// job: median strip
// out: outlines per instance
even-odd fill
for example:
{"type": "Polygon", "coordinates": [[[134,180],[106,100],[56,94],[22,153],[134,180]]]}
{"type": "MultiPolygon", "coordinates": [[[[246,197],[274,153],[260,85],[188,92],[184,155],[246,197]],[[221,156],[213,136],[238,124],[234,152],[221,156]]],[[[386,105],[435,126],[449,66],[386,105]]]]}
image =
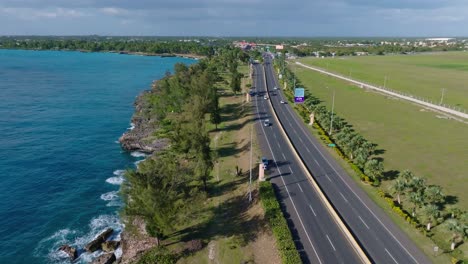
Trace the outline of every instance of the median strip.
{"type": "MultiPolygon", "coordinates": [[[[364,252],[355,239],[335,210],[324,194],[298,154],[296,149],[292,143],[288,135],[284,129],[282,124],[278,117],[275,109],[272,104],[271,100],[267,100],[269,101],[268,105],[272,111],[274,119],[276,120],[278,125],[281,132],[285,137],[287,142],[303,170],[309,179],[313,187],[316,191],[329,212],[334,220],[338,225],[350,243],[357,254],[361,259],[363,263],[371,263],[368,257],[364,252]]],[[[264,80],[267,93],[269,89],[266,82],[266,77],[267,79],[265,68],[263,67],[264,80]]]]}

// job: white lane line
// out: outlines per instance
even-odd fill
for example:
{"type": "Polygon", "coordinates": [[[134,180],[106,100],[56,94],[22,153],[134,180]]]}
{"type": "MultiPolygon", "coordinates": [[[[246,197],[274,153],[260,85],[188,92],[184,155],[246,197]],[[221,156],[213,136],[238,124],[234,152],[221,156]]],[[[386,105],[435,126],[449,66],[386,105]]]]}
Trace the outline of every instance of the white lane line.
{"type": "Polygon", "coordinates": [[[320,167],[320,165],[316,159],[314,159],[315,163],[320,167]]]}
{"type": "MultiPolygon", "coordinates": [[[[339,174],[341,180],[347,187],[355,196],[367,209],[369,212],[391,236],[415,263],[419,263],[415,258],[408,250],[407,248],[402,245],[402,244],[396,237],[386,226],[380,219],[367,205],[361,198],[350,186],[343,178],[343,176],[332,166],[330,162],[325,156],[319,148],[313,143],[311,138],[307,137],[309,142],[311,143],[311,144],[327,163],[335,172],[338,176],[339,174]]],[[[300,128],[303,132],[304,134],[308,135],[308,134],[300,123],[294,117],[291,109],[287,108],[287,110],[290,115],[295,122],[300,128]]]]}
{"type": "Polygon", "coordinates": [[[291,172],[292,175],[293,171],[291,167],[289,165],[289,168],[291,172]]]}
{"type": "Polygon", "coordinates": [[[286,159],[286,158],[283,152],[282,155],[282,156],[285,161],[286,159]]]}
{"type": "Polygon", "coordinates": [[[361,216],[358,215],[359,218],[362,222],[367,228],[367,229],[371,229],[369,227],[364,221],[361,217],[361,216]]]}
{"type": "Polygon", "coordinates": [[[398,264],[398,263],[395,259],[385,247],[385,249],[386,253],[391,257],[396,264],[398,264]]]}
{"type": "Polygon", "coordinates": [[[281,149],[281,147],[278,141],[276,142],[279,149],[281,149]]]}
{"type": "MultiPolygon", "coordinates": [[[[319,263],[322,264],[322,262],[313,244],[307,231],[299,214],[296,207],[292,197],[290,196],[289,191],[282,175],[281,171],[278,166],[276,162],[276,158],[274,156],[271,146],[269,142],[268,137],[266,137],[265,130],[263,126],[261,126],[264,135],[266,139],[267,144],[271,153],[276,166],[279,173],[280,173],[280,177],[281,179],[293,206],[295,212],[305,233],[310,244],[311,245],[314,252],[319,263]]],[[[259,114],[258,107],[258,103],[256,103],[257,112],[257,116],[260,117],[259,114]]]]}
{"type": "MultiPolygon", "coordinates": [[[[300,143],[304,143],[301,137],[299,137],[299,140],[302,142],[300,143]]],[[[296,132],[296,134],[297,134],[297,133],[296,132]]]]}
{"type": "Polygon", "coordinates": [[[273,133],[274,138],[276,139],[277,138],[275,133],[274,135],[273,133]]]}
{"type": "Polygon", "coordinates": [[[310,204],[309,207],[312,212],[313,212],[314,216],[317,216],[314,210],[310,204]]]}
{"type": "Polygon", "coordinates": [[[334,251],[336,251],[336,250],[331,240],[327,234],[326,236],[334,251]]]}
{"type": "Polygon", "coordinates": [[[303,192],[303,190],[298,182],[297,184],[301,192],[303,192]]]}
{"type": "Polygon", "coordinates": [[[339,192],[343,199],[348,203],[348,201],[345,197],[341,192],[339,192]]]}
{"type": "Polygon", "coordinates": [[[309,152],[310,155],[311,153],[311,152],[307,146],[306,148],[307,152],[309,152]]]}
{"type": "Polygon", "coordinates": [[[331,183],[332,181],[328,174],[326,174],[326,177],[331,183]]]}

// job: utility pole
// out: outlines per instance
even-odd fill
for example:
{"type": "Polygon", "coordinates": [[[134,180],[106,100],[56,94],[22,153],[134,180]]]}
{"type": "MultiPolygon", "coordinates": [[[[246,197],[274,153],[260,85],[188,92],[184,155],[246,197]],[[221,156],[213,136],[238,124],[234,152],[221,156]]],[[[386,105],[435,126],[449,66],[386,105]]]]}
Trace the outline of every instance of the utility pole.
{"type": "Polygon", "coordinates": [[[442,89],[441,99],[439,104],[442,105],[443,99],[445,92],[445,90],[447,89],[443,88],[442,89]]]}
{"type": "Polygon", "coordinates": [[[329,134],[331,137],[332,132],[333,120],[334,104],[335,98],[335,89],[333,93],[332,106],[331,118],[330,129],[329,134]]]}
{"type": "Polygon", "coordinates": [[[252,130],[253,123],[252,126],[250,128],[250,172],[249,189],[249,202],[252,202],[252,169],[252,146],[253,132],[253,128],[252,130]]]}

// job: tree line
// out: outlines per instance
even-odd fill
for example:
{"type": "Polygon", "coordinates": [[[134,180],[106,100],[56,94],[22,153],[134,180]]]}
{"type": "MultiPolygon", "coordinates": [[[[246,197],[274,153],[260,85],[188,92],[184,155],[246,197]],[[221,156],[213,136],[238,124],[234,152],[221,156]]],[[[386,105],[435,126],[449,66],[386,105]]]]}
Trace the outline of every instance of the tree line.
{"type": "MultiPolygon", "coordinates": [[[[453,252],[456,246],[468,238],[468,212],[448,203],[450,202],[440,186],[427,184],[425,179],[415,175],[410,170],[400,171],[395,179],[385,178],[383,161],[376,157],[376,144],[370,142],[352,128],[352,125],[342,118],[331,112],[314,97],[306,90],[306,99],[303,105],[297,106],[304,120],[308,120],[310,111],[314,113],[317,127],[322,138],[328,143],[335,143],[337,152],[346,159],[364,182],[370,182],[373,186],[378,187],[382,179],[390,182],[390,188],[386,191],[379,189],[381,196],[387,199],[392,208],[414,226],[422,231],[444,250],[453,252]],[[452,234],[443,241],[437,240],[432,228],[436,225],[442,225],[444,231],[452,234]],[[450,247],[445,246],[446,241],[450,242],[450,247]]],[[[284,55],[275,60],[275,65],[281,72],[288,88],[299,82],[293,72],[285,66],[284,55]]],[[[292,88],[285,91],[290,99],[292,98],[292,88]]]]}
{"type": "Polygon", "coordinates": [[[130,39],[118,40],[94,39],[60,39],[56,38],[24,39],[0,38],[0,48],[9,49],[21,49],[44,50],[77,50],[95,52],[107,51],[124,52],[136,52],[160,54],[193,54],[205,56],[212,56],[217,46],[217,42],[204,42],[169,40],[165,41],[153,40],[134,40],[130,39]]]}
{"type": "Polygon", "coordinates": [[[155,83],[151,91],[143,95],[144,106],[140,114],[147,119],[157,119],[155,136],[169,138],[170,146],[164,150],[150,157],[139,165],[137,170],[129,170],[126,174],[126,180],[122,186],[122,192],[125,204],[123,211],[124,216],[131,218],[137,216],[145,220],[148,233],[159,239],[164,239],[168,237],[181,226],[196,218],[200,209],[207,198],[215,154],[210,147],[211,142],[207,126],[208,122],[218,125],[221,121],[218,86],[223,79],[220,74],[237,65],[241,52],[231,48],[221,48],[216,51],[217,55],[213,57],[200,60],[197,64],[189,66],[180,63],[175,65],[173,74],[168,74],[163,78],[155,83]]]}

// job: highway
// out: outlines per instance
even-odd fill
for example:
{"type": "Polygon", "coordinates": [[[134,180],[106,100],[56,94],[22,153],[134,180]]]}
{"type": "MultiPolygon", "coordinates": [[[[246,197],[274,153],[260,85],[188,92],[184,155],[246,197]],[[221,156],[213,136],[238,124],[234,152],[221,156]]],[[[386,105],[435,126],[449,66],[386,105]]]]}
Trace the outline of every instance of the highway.
{"type": "MultiPolygon", "coordinates": [[[[281,104],[280,100],[287,100],[279,89],[269,98],[288,136],[310,172],[344,221],[361,245],[371,260],[375,263],[403,264],[418,263],[432,263],[422,252],[389,218],[367,195],[351,178],[332,157],[321,143],[309,132],[307,127],[303,122],[294,112],[289,104],[281,104]]],[[[266,58],[264,68],[267,78],[268,91],[272,94],[274,86],[279,87],[270,58],[266,58]]],[[[285,149],[287,144],[280,142],[278,149],[285,149]]],[[[304,222],[313,221],[312,217],[304,222]]],[[[324,221],[320,220],[319,225],[322,225],[324,221]]],[[[278,156],[278,151],[273,152],[278,156]]]]}
{"type": "Polygon", "coordinates": [[[257,122],[255,122],[258,139],[264,155],[268,158],[270,162],[267,174],[274,186],[277,194],[287,216],[288,223],[296,240],[296,244],[304,263],[362,263],[362,261],[326,208],[311,185],[302,168],[295,157],[289,145],[285,144],[285,139],[274,120],[269,102],[262,97],[266,92],[263,68],[261,64],[254,64],[254,85],[257,95],[252,97],[253,106],[257,122]],[[263,125],[264,119],[269,119],[272,125],[268,126],[263,125]]]}

